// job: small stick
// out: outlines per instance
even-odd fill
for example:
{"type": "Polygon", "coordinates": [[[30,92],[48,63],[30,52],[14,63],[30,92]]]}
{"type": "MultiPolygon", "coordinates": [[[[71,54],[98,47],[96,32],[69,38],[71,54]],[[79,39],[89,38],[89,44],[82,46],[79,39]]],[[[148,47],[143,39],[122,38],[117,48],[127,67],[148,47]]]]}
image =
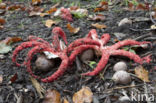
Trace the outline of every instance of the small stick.
{"type": "Polygon", "coordinates": [[[146,35],[142,35],[138,37],[133,39],[134,40],[140,40],[146,37],[151,36],[151,34],[144,34],[146,35]]]}
{"type": "Polygon", "coordinates": [[[76,55],[76,66],[79,72],[80,71],[82,70],[81,63],[78,57],[76,55]]]}
{"type": "Polygon", "coordinates": [[[121,89],[130,88],[142,86],[145,84],[141,84],[137,85],[130,85],[117,87],[105,90],[107,91],[111,91],[121,89]]]}

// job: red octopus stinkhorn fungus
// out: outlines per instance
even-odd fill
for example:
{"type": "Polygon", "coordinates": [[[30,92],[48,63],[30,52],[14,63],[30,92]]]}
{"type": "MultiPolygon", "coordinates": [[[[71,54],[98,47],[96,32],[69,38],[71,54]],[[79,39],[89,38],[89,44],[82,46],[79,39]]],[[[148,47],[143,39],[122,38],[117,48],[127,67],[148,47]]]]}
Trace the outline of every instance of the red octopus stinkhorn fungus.
{"type": "Polygon", "coordinates": [[[111,46],[105,46],[105,45],[110,39],[110,35],[108,34],[103,34],[99,39],[95,29],[90,30],[89,34],[84,38],[81,38],[74,41],[70,44],[66,48],[62,50],[60,46],[59,37],[59,36],[63,38],[64,42],[67,44],[66,36],[62,29],[59,27],[55,27],[52,31],[53,35],[52,40],[53,40],[51,45],[46,41],[38,37],[33,36],[29,36],[29,41],[25,42],[21,44],[14,50],[12,60],[17,66],[26,65],[27,67],[27,71],[34,77],[40,79],[44,82],[50,82],[56,79],[62,75],[67,69],[68,65],[71,65],[74,61],[77,55],[89,49],[93,49],[101,55],[101,58],[97,66],[93,71],[81,74],[84,75],[93,76],[98,74],[100,71],[104,69],[107,63],[110,56],[112,55],[116,55],[125,56],[133,60],[137,63],[141,64],[145,62],[149,63],[150,61],[150,56],[147,56],[143,58],[139,57],[138,55],[131,52],[119,49],[120,48],[127,45],[139,45],[151,43],[146,41],[140,42],[133,40],[130,39],[118,42],[111,46]],[[33,57],[36,53],[40,53],[45,51],[47,51],[52,53],[55,55],[56,55],[62,59],[62,61],[58,69],[55,73],[50,76],[45,78],[41,78],[33,73],[32,69],[31,68],[31,61],[33,57]],[[16,62],[16,58],[19,52],[26,48],[30,48],[28,47],[33,47],[28,53],[27,57],[23,64],[20,64],[16,62]],[[67,55],[70,54],[70,56],[67,55]]]}
{"type": "Polygon", "coordinates": [[[24,42],[17,47],[16,48],[13,53],[12,61],[18,66],[25,65],[27,66],[27,70],[32,76],[36,78],[41,79],[41,81],[46,82],[50,82],[56,79],[63,74],[66,69],[67,69],[68,63],[68,59],[67,52],[64,50],[66,49],[62,50],[61,49],[59,43],[60,43],[59,40],[59,36],[63,38],[64,42],[67,44],[66,36],[62,29],[60,27],[56,27],[52,30],[53,36],[52,40],[52,45],[46,41],[41,38],[33,36],[29,36],[29,41],[25,42],[24,42]],[[33,57],[36,53],[40,53],[45,51],[47,51],[52,53],[56,55],[62,59],[62,61],[58,69],[55,73],[50,76],[45,78],[41,78],[33,73],[32,69],[31,68],[31,61],[33,57]],[[22,49],[31,48],[29,47],[34,47],[28,52],[26,60],[21,64],[17,63],[16,58],[20,51],[24,50],[22,49]]]}
{"type": "Polygon", "coordinates": [[[143,58],[139,57],[140,56],[131,52],[120,49],[118,48],[120,48],[127,45],[138,45],[147,44],[151,42],[142,41],[144,42],[139,42],[134,40],[128,39],[129,40],[120,41],[111,46],[105,46],[105,45],[110,39],[110,35],[108,34],[103,34],[99,40],[97,33],[95,29],[91,29],[89,33],[85,38],[81,38],[74,41],[68,46],[68,53],[72,52],[71,53],[71,55],[69,57],[70,65],[75,60],[76,56],[84,51],[89,49],[93,49],[99,53],[101,54],[101,58],[99,62],[94,70],[90,72],[84,73],[81,75],[85,75],[92,76],[97,75],[100,71],[104,69],[107,63],[110,56],[112,55],[116,55],[125,56],[133,60],[137,63],[141,64],[145,62],[149,63],[150,61],[150,56],[147,56],[143,58]]]}

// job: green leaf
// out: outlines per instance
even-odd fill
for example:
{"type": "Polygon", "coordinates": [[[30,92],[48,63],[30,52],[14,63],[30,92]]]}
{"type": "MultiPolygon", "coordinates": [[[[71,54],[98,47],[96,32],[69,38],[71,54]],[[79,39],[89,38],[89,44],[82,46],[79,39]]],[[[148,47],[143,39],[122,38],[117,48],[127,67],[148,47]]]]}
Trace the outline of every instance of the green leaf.
{"type": "Polygon", "coordinates": [[[0,42],[0,54],[4,54],[7,53],[12,50],[12,47],[8,45],[4,44],[6,43],[0,42]]]}
{"type": "Polygon", "coordinates": [[[123,50],[128,51],[129,49],[129,47],[123,47],[123,50]]]}
{"type": "Polygon", "coordinates": [[[136,54],[135,50],[131,49],[128,51],[131,52],[135,54],[136,54]]]}
{"type": "Polygon", "coordinates": [[[97,64],[95,61],[89,61],[89,66],[93,69],[97,64]]]}
{"type": "Polygon", "coordinates": [[[73,11],[72,15],[73,13],[74,17],[78,18],[82,18],[86,16],[86,14],[82,14],[77,12],[75,14],[73,11]]]}

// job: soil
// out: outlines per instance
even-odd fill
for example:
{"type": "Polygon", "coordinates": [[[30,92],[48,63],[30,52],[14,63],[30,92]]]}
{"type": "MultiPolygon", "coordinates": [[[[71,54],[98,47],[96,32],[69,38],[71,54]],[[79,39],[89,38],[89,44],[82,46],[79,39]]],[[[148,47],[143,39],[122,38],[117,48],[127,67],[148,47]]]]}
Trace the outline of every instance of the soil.
{"type": "MultiPolygon", "coordinates": [[[[89,15],[93,14],[97,14],[99,13],[105,15],[106,19],[103,21],[95,21],[87,20],[87,17],[79,19],[73,17],[74,21],[70,23],[75,27],[81,27],[80,31],[76,34],[72,35],[68,30],[66,26],[68,22],[63,20],[57,25],[63,29],[66,34],[69,43],[78,38],[84,37],[90,30],[94,28],[90,25],[93,23],[99,23],[107,25],[107,29],[96,29],[100,37],[104,33],[108,33],[111,35],[111,39],[107,45],[111,45],[115,43],[115,40],[124,40],[129,38],[133,39],[137,39],[139,41],[150,41],[153,46],[146,49],[137,48],[136,53],[142,57],[149,54],[152,54],[152,60],[150,64],[143,64],[144,68],[146,68],[149,72],[149,76],[150,82],[145,84],[149,90],[149,94],[150,93],[156,94],[156,87],[155,89],[156,81],[156,76],[155,78],[156,73],[154,68],[156,68],[156,34],[156,30],[148,30],[153,23],[151,22],[149,14],[151,12],[144,10],[133,10],[135,11],[124,10],[125,6],[120,5],[122,1],[117,0],[117,3],[111,7],[108,11],[97,12],[93,12],[94,6],[96,7],[98,3],[95,3],[95,1],[89,0],[79,0],[81,8],[85,8],[89,11],[89,15]],[[127,24],[120,26],[117,25],[122,19],[127,18],[137,18],[140,17],[145,17],[150,19],[146,21],[145,20],[131,23],[133,24],[127,24]],[[137,38],[148,34],[152,34],[148,36],[140,39],[137,38]],[[120,35],[113,35],[117,32],[118,33],[124,33],[120,35]]],[[[49,83],[45,83],[38,81],[45,90],[49,89],[53,89],[58,90],[62,97],[66,97],[70,103],[72,103],[72,98],[73,94],[79,90],[84,86],[88,86],[92,91],[94,95],[93,98],[93,103],[119,103],[119,99],[122,95],[122,89],[111,89],[113,88],[126,86],[119,84],[115,84],[111,79],[114,73],[113,69],[113,65],[119,61],[125,61],[128,66],[129,72],[134,73],[134,66],[138,65],[126,58],[115,56],[110,58],[104,75],[99,75],[91,77],[87,76],[83,77],[80,74],[89,70],[89,67],[85,64],[81,63],[83,70],[78,70],[75,64],[67,70],[67,72],[63,73],[65,74],[53,82],[49,83]]],[[[3,81],[0,85],[0,103],[18,103],[16,98],[22,95],[23,101],[19,103],[42,103],[43,99],[39,98],[39,96],[36,90],[33,86],[30,80],[30,74],[26,71],[26,67],[18,67],[14,64],[13,64],[11,59],[13,50],[6,54],[1,54],[5,57],[0,59],[0,73],[3,77],[3,81]],[[12,83],[10,83],[10,78],[16,74],[18,75],[17,79],[12,83]]],[[[50,19],[50,16],[41,17],[39,16],[30,17],[26,11],[16,10],[13,11],[8,11],[3,15],[1,15],[1,18],[5,18],[6,22],[3,29],[0,30],[0,40],[3,40],[8,37],[21,37],[23,41],[13,44],[13,49],[22,42],[27,41],[27,37],[30,35],[38,36],[51,43],[51,31],[55,26],[50,27],[52,28],[47,28],[44,23],[48,19],[50,19]]],[[[133,88],[123,88],[128,94],[134,89],[138,89],[142,92],[144,92],[144,82],[134,76],[132,79],[133,83],[131,84],[140,85],[133,88]]],[[[11,4],[24,4],[25,6],[29,6],[30,2],[29,0],[10,0],[11,4]]],[[[63,7],[70,7],[73,1],[62,1],[59,7],[65,6],[63,7]]],[[[38,6],[48,9],[56,3],[53,2],[49,2],[38,6]]],[[[20,61],[24,58],[26,53],[22,52],[18,58],[20,61]]],[[[100,58],[95,58],[98,60],[100,58]]]]}

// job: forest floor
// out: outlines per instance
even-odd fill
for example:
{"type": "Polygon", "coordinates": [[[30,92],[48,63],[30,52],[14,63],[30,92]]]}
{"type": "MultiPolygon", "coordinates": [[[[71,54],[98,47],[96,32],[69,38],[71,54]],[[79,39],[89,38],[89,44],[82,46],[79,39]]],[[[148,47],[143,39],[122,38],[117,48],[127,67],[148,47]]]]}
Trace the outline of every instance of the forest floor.
{"type": "MultiPolygon", "coordinates": [[[[123,103],[134,103],[134,101],[123,98],[125,92],[129,98],[132,92],[142,94],[149,94],[148,98],[152,98],[153,95],[156,102],[156,3],[151,0],[148,3],[153,6],[149,9],[147,3],[134,0],[131,3],[126,0],[109,0],[109,2],[103,2],[103,6],[99,5],[102,1],[84,0],[75,1],[65,0],[46,0],[40,4],[37,5],[38,9],[36,11],[30,0],[4,0],[0,6],[0,41],[4,40],[9,37],[17,37],[22,39],[21,41],[11,44],[11,50],[5,53],[0,53],[0,103],[54,103],[56,102],[45,102],[45,97],[46,91],[50,89],[55,90],[60,94],[62,103],[77,103],[73,101],[73,95],[83,87],[87,87],[93,95],[91,101],[94,103],[122,103],[121,98],[128,101],[123,103]],[[135,73],[135,69],[140,64],[137,64],[133,61],[127,58],[119,56],[111,56],[105,69],[99,74],[95,76],[81,76],[81,73],[88,71],[90,67],[84,63],[81,63],[81,68],[83,68],[81,71],[77,69],[76,63],[71,67],[60,77],[56,80],[52,82],[48,83],[44,83],[39,80],[36,81],[43,89],[43,91],[39,90],[43,94],[40,94],[32,82],[32,79],[29,73],[27,72],[26,67],[17,67],[12,61],[12,54],[14,49],[21,43],[27,41],[29,35],[33,35],[42,38],[50,43],[51,41],[51,33],[52,29],[57,26],[62,28],[66,34],[69,43],[79,38],[85,37],[91,29],[96,29],[99,36],[100,36],[104,33],[109,33],[111,37],[110,42],[106,45],[111,45],[119,41],[127,39],[131,39],[139,41],[148,41],[152,43],[152,47],[149,46],[145,49],[138,47],[134,48],[126,45],[125,49],[128,48],[128,50],[136,53],[141,57],[151,54],[151,62],[149,63],[142,64],[144,70],[148,72],[148,75],[141,74],[139,75],[144,75],[141,80],[135,73]],[[73,20],[72,22],[68,22],[68,21],[61,18],[57,18],[53,17],[54,12],[46,16],[41,17],[38,13],[42,13],[48,10],[57,3],[59,3],[56,8],[60,8],[62,7],[69,8],[74,6],[79,7],[88,11],[88,15],[84,17],[80,17],[72,16],[73,20]],[[131,83],[125,85],[118,83],[116,83],[111,79],[114,73],[113,66],[120,61],[124,61],[127,65],[129,73],[133,74],[131,83]],[[57,20],[60,22],[49,27],[48,28],[45,24],[47,20],[57,20]],[[70,27],[67,27],[67,23],[68,24],[75,28],[80,28],[80,30],[75,34],[69,31],[70,27]],[[119,27],[119,23],[126,17],[129,21],[125,23],[122,23],[119,27]],[[96,27],[92,25],[96,23],[104,25],[104,27],[96,27]],[[149,78],[149,82],[143,82],[144,78],[149,78]],[[100,15],[100,19],[90,16],[95,16],[100,15]],[[98,6],[103,9],[96,10],[98,6]],[[6,8],[2,8],[5,3],[6,8]],[[11,10],[8,8],[12,6],[11,10]],[[138,6],[139,4],[144,6],[138,6]],[[67,101],[64,100],[65,97],[67,101]],[[31,12],[35,12],[34,14],[31,12]]],[[[21,62],[26,56],[27,51],[23,51],[18,58],[21,62]]],[[[146,97],[140,102],[137,97],[136,103],[146,103],[146,97]]],[[[94,61],[98,61],[99,59],[97,56],[94,61]]],[[[4,48],[0,45],[0,51],[4,48]]],[[[149,103],[154,103],[152,99],[149,103]]],[[[43,75],[42,73],[38,75],[43,75]]]]}

